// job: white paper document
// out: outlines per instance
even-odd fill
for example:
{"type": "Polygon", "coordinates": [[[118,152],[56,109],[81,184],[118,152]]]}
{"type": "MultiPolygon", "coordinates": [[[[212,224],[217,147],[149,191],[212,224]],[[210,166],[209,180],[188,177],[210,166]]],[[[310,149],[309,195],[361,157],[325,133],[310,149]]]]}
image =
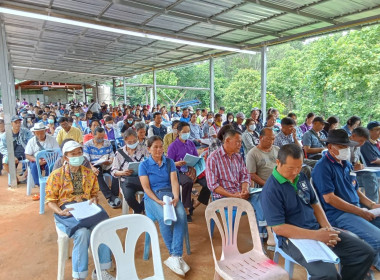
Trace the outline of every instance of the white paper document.
{"type": "Polygon", "coordinates": [[[209,139],[199,139],[202,144],[209,146],[211,145],[211,140],[209,139]]]}
{"type": "Polygon", "coordinates": [[[380,172],[380,167],[365,167],[364,169],[356,171],[354,172],[380,172]]]}
{"type": "Polygon", "coordinates": [[[339,259],[337,255],[325,244],[319,241],[308,239],[294,239],[290,238],[289,240],[300,250],[305,259],[307,263],[318,261],[321,261],[331,263],[339,263],[339,259]]]}
{"type": "Polygon", "coordinates": [[[258,188],[250,187],[248,190],[250,194],[252,194],[262,192],[263,188],[258,188]]]}
{"type": "Polygon", "coordinates": [[[164,223],[167,225],[172,225],[172,223],[177,221],[177,219],[174,206],[171,204],[172,198],[168,196],[164,195],[166,196],[163,196],[163,201],[165,204],[163,207],[163,211],[164,223]]]}
{"type": "Polygon", "coordinates": [[[89,201],[83,201],[83,202],[68,204],[67,203],[66,208],[74,208],[70,212],[74,217],[78,221],[92,216],[100,212],[101,212],[101,208],[95,204],[93,203],[89,204],[89,201]]]}
{"type": "Polygon", "coordinates": [[[105,162],[109,160],[109,155],[105,155],[101,157],[96,161],[92,163],[93,166],[97,166],[101,165],[105,162]]]}
{"type": "MultiPolygon", "coordinates": [[[[380,208],[374,208],[376,209],[372,209],[368,210],[368,211],[375,215],[376,217],[380,216],[380,208]]],[[[368,209],[364,208],[366,210],[368,209]]]]}

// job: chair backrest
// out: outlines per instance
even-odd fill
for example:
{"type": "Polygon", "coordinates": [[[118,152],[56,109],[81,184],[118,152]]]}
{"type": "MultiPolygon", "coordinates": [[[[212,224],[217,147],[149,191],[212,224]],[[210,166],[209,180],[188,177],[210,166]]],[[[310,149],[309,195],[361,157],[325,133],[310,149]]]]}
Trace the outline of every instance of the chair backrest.
{"type": "MultiPolygon", "coordinates": [[[[110,249],[114,256],[116,265],[117,277],[118,280],[126,279],[131,280],[139,279],[136,272],[135,265],[135,251],[136,243],[140,235],[145,232],[148,233],[151,239],[154,270],[154,278],[159,279],[164,279],[164,277],[161,260],[158,236],[157,230],[152,220],[144,215],[136,214],[129,215],[124,215],[108,219],[100,223],[93,229],[90,242],[96,270],[101,271],[99,259],[98,249],[101,244],[105,245],[110,249]],[[117,230],[127,228],[127,233],[125,239],[125,252],[124,250],[119,237],[117,234],[117,230]]],[[[99,272],[98,279],[102,279],[99,272]]]]}
{"type": "Polygon", "coordinates": [[[364,167],[367,167],[367,164],[361,152],[359,152],[360,159],[364,167]]]}
{"type": "Polygon", "coordinates": [[[318,193],[316,192],[314,184],[312,178],[310,178],[310,184],[312,188],[312,190],[314,193],[318,202],[319,205],[320,203],[320,199],[319,201],[318,193]]]}
{"type": "Polygon", "coordinates": [[[125,145],[124,141],[122,137],[119,137],[115,138],[116,147],[119,148],[123,147],[125,145]]]}
{"type": "MultiPolygon", "coordinates": [[[[58,148],[55,149],[39,151],[36,155],[36,162],[38,163],[40,159],[46,159],[44,160],[48,163],[47,164],[45,168],[48,168],[49,174],[50,174],[53,168],[56,161],[62,154],[61,150],[58,148]]],[[[41,169],[39,164],[36,164],[37,166],[38,173],[38,177],[41,178],[42,176],[41,169]]]]}
{"type": "Polygon", "coordinates": [[[210,237],[214,261],[216,265],[218,260],[217,261],[215,254],[211,232],[211,220],[214,221],[221,235],[222,243],[222,249],[221,260],[232,259],[240,254],[237,247],[237,240],[239,225],[241,217],[244,212],[247,214],[249,223],[252,240],[254,245],[253,250],[262,253],[262,247],[260,239],[254,211],[252,205],[246,200],[238,198],[223,198],[212,202],[207,207],[205,213],[206,221],[210,237]],[[234,211],[236,215],[232,215],[234,211]],[[218,216],[220,216],[221,222],[218,216]]]}

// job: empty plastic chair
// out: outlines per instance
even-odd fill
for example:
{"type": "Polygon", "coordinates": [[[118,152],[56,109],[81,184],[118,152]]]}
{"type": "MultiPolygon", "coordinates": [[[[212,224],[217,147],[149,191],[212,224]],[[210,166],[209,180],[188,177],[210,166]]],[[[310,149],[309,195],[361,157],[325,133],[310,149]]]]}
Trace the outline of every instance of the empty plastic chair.
{"type": "MultiPolygon", "coordinates": [[[[56,161],[62,154],[61,150],[58,147],[57,149],[49,150],[45,150],[41,151],[36,154],[36,162],[39,162],[40,159],[44,159],[47,163],[44,169],[48,169],[48,173],[50,174],[56,161]]],[[[45,202],[45,188],[48,176],[42,176],[41,168],[39,164],[37,164],[38,175],[40,187],[40,214],[44,214],[45,202]]]]}
{"type": "Polygon", "coordinates": [[[62,231],[56,226],[57,235],[58,235],[57,241],[58,245],[58,265],[57,280],[63,280],[66,278],[64,277],[65,271],[65,263],[69,256],[69,238],[67,234],[66,233],[62,231]]]}
{"type": "Polygon", "coordinates": [[[274,279],[278,280],[285,279],[289,279],[287,272],[267,257],[263,252],[254,211],[252,206],[248,201],[237,198],[223,198],[210,203],[207,207],[205,213],[211,244],[215,266],[215,274],[214,279],[220,279],[220,277],[226,280],[229,279],[274,279]],[[239,225],[241,217],[244,212],[247,213],[251,235],[253,243],[253,248],[251,251],[241,254],[238,249],[237,244],[237,240],[239,225]],[[222,252],[220,260],[216,259],[210,223],[213,219],[221,235],[222,243],[222,252]],[[235,220],[233,222],[233,211],[234,207],[236,210],[235,220]],[[227,208],[227,216],[225,211],[227,208]]]}
{"type": "MultiPolygon", "coordinates": [[[[135,263],[135,251],[136,243],[141,234],[145,232],[147,234],[151,237],[153,257],[154,275],[151,277],[144,279],[164,279],[164,277],[161,260],[159,243],[157,230],[152,220],[144,215],[136,214],[131,215],[124,215],[106,220],[100,223],[93,229],[90,242],[96,271],[101,271],[98,253],[98,249],[101,244],[108,246],[113,254],[115,259],[117,275],[116,280],[135,280],[139,279],[136,272],[135,263]],[[125,252],[118,236],[116,230],[128,228],[125,240],[125,252]]],[[[102,280],[101,274],[98,272],[98,279],[102,280]]]]}

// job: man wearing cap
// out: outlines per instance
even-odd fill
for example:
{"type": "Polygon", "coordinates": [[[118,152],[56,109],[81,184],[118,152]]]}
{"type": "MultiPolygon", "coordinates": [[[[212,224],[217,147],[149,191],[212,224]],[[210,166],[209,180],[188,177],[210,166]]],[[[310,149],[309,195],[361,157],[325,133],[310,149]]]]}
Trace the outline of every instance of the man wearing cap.
{"type": "MultiPolygon", "coordinates": [[[[28,142],[33,136],[32,132],[25,128],[21,127],[22,117],[18,116],[14,116],[11,120],[12,131],[13,141],[13,147],[15,158],[16,167],[19,161],[25,159],[25,148],[28,142]]],[[[9,172],[8,161],[8,150],[6,140],[6,132],[0,136],[0,152],[3,156],[3,167],[6,172],[9,172]]]]}
{"type": "MultiPolygon", "coordinates": [[[[53,136],[47,135],[46,131],[47,127],[41,122],[33,124],[34,126],[31,130],[35,136],[29,140],[26,146],[25,151],[25,156],[30,162],[29,166],[32,174],[35,185],[39,186],[38,172],[36,160],[36,154],[40,151],[45,150],[49,150],[59,148],[59,146],[56,140],[53,136]]],[[[46,165],[46,161],[42,158],[38,164],[42,166],[46,165]]],[[[45,175],[47,176],[49,171],[45,169],[45,175]]]]}
{"type": "Polygon", "coordinates": [[[81,130],[70,125],[69,122],[68,118],[64,117],[61,117],[58,122],[60,125],[62,129],[60,130],[59,131],[57,136],[56,139],[59,145],[61,145],[62,141],[65,139],[69,138],[74,140],[79,143],[83,143],[83,138],[81,130]]]}
{"type": "MultiPolygon", "coordinates": [[[[91,170],[82,165],[84,159],[82,146],[78,143],[74,141],[70,141],[65,143],[62,149],[65,164],[61,167],[53,171],[49,177],[46,184],[46,202],[56,215],[63,216],[71,216],[70,209],[65,208],[65,204],[76,202],[89,201],[96,204],[98,203],[98,197],[99,187],[96,176],[91,170]]],[[[88,250],[92,228],[87,228],[83,227],[76,230],[71,237],[74,241],[74,245],[72,251],[72,276],[74,280],[86,279],[88,274],[88,250]]],[[[100,245],[98,252],[101,265],[101,272],[95,271],[92,272],[92,279],[97,279],[97,273],[102,274],[102,279],[115,279],[105,270],[111,268],[112,263],[110,249],[104,245],[100,245]]],[[[66,227],[55,218],[55,224],[61,231],[66,232],[66,227]]]]}
{"type": "Polygon", "coordinates": [[[366,165],[372,167],[380,167],[380,139],[379,141],[380,135],[380,122],[376,121],[371,121],[373,122],[368,123],[367,127],[369,131],[370,136],[369,138],[360,149],[360,150],[362,154],[366,165]]]}
{"type": "Polygon", "coordinates": [[[380,205],[366,197],[360,190],[357,181],[357,177],[350,162],[350,146],[358,146],[358,143],[350,140],[346,131],[342,129],[338,129],[329,131],[327,142],[328,151],[317,163],[312,172],[312,178],[324,210],[329,221],[332,226],[347,230],[357,235],[374,248],[377,254],[373,265],[379,270],[380,268],[380,260],[379,256],[380,250],[380,219],[368,210],[380,208],[380,205]]]}
{"type": "Polygon", "coordinates": [[[243,121],[245,120],[245,116],[244,113],[240,112],[236,114],[236,122],[233,122],[232,124],[235,130],[240,132],[242,134],[245,130],[246,128],[244,124],[243,126],[243,121]]]}
{"type": "Polygon", "coordinates": [[[260,133],[261,129],[262,131],[263,126],[261,118],[262,111],[258,108],[256,107],[251,110],[251,118],[254,120],[256,127],[255,131],[259,133],[260,133]]]}
{"type": "Polygon", "coordinates": [[[322,157],[321,152],[325,149],[324,145],[325,145],[324,141],[321,138],[321,133],[320,133],[324,127],[325,123],[324,119],[321,117],[315,117],[312,123],[313,123],[313,127],[303,135],[303,139],[302,140],[304,149],[307,154],[307,158],[313,159],[316,160],[320,159],[322,157]]]}

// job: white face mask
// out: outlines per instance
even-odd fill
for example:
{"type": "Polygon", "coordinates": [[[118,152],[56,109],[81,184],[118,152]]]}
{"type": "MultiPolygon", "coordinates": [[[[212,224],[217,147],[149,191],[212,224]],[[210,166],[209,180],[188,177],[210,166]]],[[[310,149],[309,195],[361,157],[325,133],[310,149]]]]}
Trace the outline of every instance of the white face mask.
{"type": "Polygon", "coordinates": [[[228,120],[230,123],[233,122],[233,118],[229,118],[228,120]]]}
{"type": "Polygon", "coordinates": [[[337,155],[335,155],[337,159],[342,160],[349,160],[350,158],[350,149],[348,146],[347,148],[341,149],[338,150],[336,147],[335,150],[336,148],[339,152],[339,154],[337,155]]]}
{"type": "Polygon", "coordinates": [[[209,121],[207,122],[212,123],[213,122],[213,118],[211,118],[207,120],[209,121]]]}
{"type": "Polygon", "coordinates": [[[111,124],[106,124],[106,127],[110,129],[111,128],[114,126],[111,124]]]}
{"type": "Polygon", "coordinates": [[[256,129],[256,125],[255,124],[251,124],[249,127],[250,130],[253,131],[256,129]]]}

